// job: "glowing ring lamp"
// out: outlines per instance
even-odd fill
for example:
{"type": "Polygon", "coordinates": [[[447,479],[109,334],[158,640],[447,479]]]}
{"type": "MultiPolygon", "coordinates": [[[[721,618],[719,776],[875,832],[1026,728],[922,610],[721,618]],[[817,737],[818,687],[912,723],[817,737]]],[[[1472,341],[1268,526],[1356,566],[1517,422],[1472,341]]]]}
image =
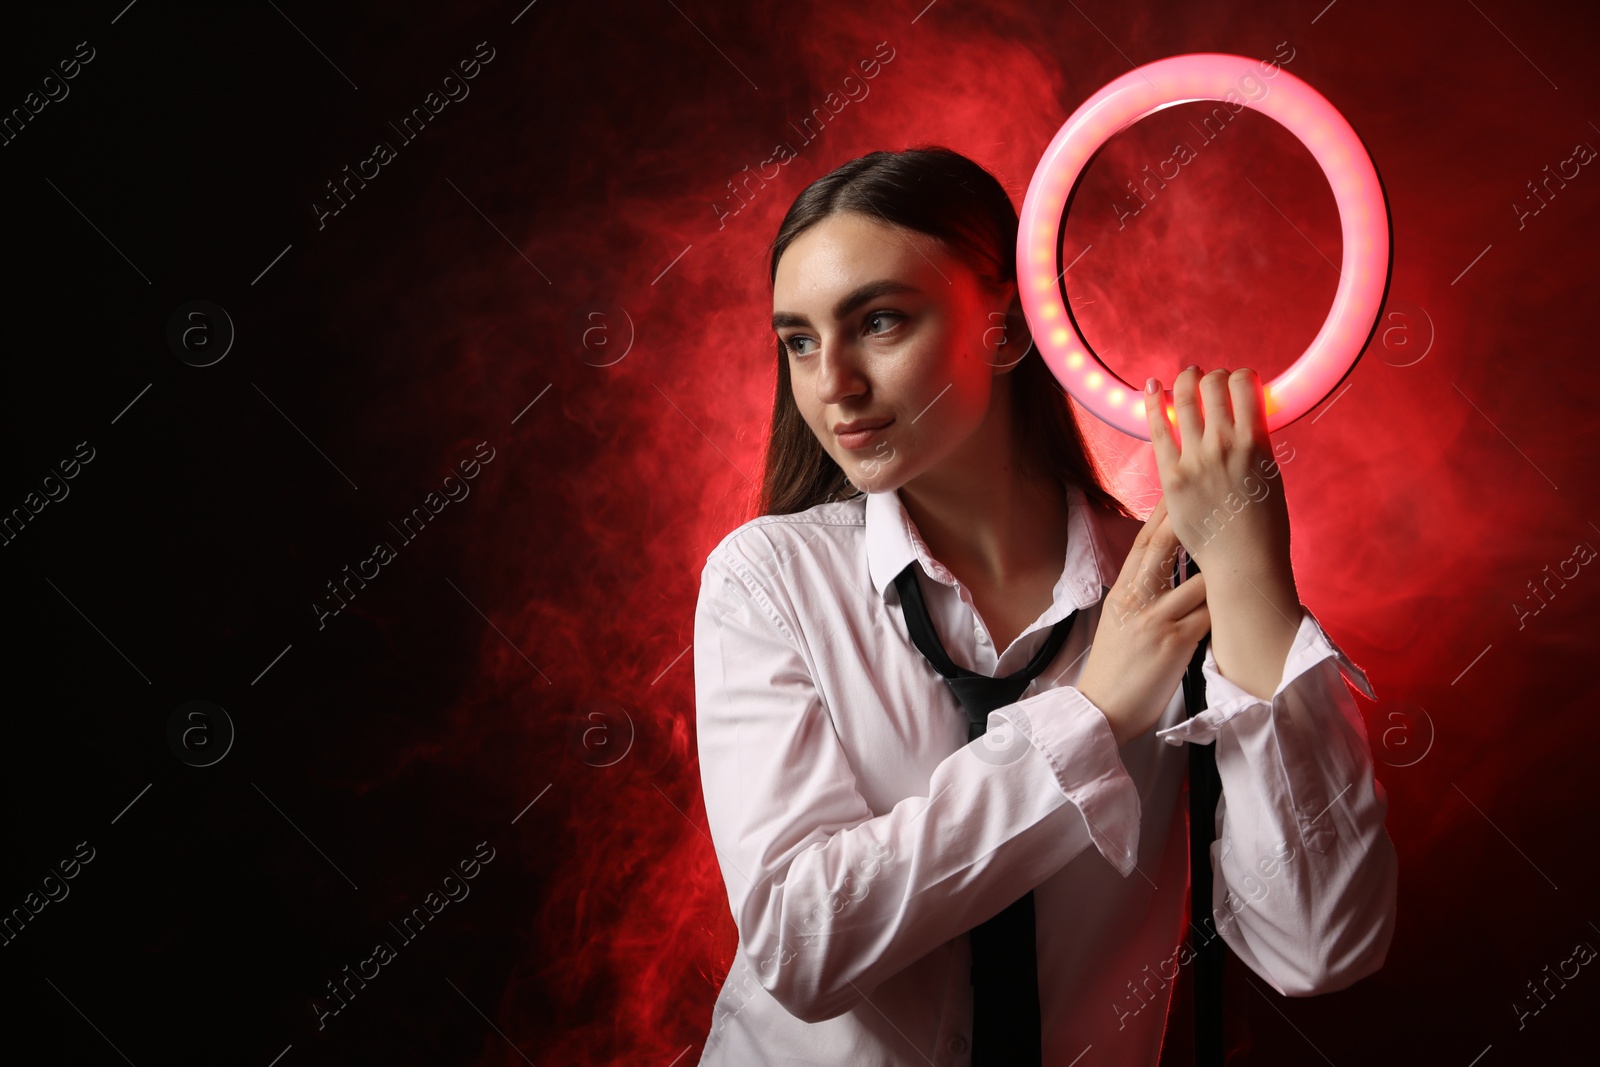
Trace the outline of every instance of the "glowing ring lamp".
{"type": "MultiPolygon", "coordinates": [[[[1111,136],[1149,114],[1181,102],[1230,100],[1253,108],[1284,126],[1306,146],[1330,182],[1338,207],[1342,237],[1341,279],[1322,329],[1292,367],[1263,387],[1268,432],[1289,424],[1316,407],[1350,372],[1375,331],[1387,292],[1392,254],[1389,212],[1384,189],[1362,141],[1342,115],[1316,89],[1280,68],[1271,78],[1261,76],[1262,63],[1239,55],[1206,53],[1169,57],[1135,69],[1103,87],[1072,114],[1047,148],[1031,180],[1020,216],[1017,251],[1020,300],[1035,343],[1049,368],[1065,389],[1094,415],[1131,436],[1149,441],[1143,389],[1126,383],[1104,365],[1081,335],[1066,296],[1060,257],[1067,211],[1084,172],[1111,136]],[[1238,86],[1249,76],[1268,89],[1258,101],[1245,100],[1238,86]]],[[[1171,388],[1162,397],[1171,415],[1171,388]]]]}

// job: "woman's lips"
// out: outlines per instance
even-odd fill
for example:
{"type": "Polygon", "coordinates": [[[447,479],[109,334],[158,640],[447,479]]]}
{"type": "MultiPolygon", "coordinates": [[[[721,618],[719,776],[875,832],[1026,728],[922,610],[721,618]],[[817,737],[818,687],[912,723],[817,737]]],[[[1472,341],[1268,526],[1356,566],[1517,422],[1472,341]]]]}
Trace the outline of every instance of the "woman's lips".
{"type": "Polygon", "coordinates": [[[854,451],[865,447],[890,428],[895,423],[892,418],[890,421],[878,427],[838,434],[837,438],[843,448],[854,451]]]}

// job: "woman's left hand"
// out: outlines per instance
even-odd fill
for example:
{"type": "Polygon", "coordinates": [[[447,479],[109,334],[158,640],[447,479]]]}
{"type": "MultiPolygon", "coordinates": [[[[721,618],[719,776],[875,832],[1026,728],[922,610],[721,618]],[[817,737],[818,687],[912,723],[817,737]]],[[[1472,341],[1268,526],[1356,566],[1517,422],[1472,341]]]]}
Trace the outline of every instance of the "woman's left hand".
{"type": "Polygon", "coordinates": [[[1180,439],[1175,441],[1158,381],[1147,383],[1147,417],[1172,530],[1203,572],[1211,626],[1211,648],[1221,675],[1261,700],[1273,700],[1303,615],[1290,562],[1288,513],[1281,472],[1275,462],[1265,420],[1263,388],[1254,370],[1215,370],[1203,376],[1193,365],[1179,374],[1172,391],[1180,439]]]}
{"type": "Polygon", "coordinates": [[[1266,426],[1263,387],[1255,370],[1244,368],[1230,372],[1219,368],[1203,375],[1194,364],[1179,374],[1172,389],[1179,439],[1174,437],[1158,379],[1149,379],[1145,396],[1147,420],[1171,525],[1186,551],[1204,571],[1213,590],[1242,578],[1259,587],[1293,588],[1288,511],[1281,476],[1266,426]]]}

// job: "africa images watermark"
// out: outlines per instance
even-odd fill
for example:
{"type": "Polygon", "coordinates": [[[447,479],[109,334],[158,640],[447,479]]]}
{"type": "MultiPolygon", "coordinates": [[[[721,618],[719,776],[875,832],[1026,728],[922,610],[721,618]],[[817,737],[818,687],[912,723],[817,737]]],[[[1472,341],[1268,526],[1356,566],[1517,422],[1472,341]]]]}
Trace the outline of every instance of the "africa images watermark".
{"type": "MultiPolygon", "coordinates": [[[[437,516],[452,501],[461,502],[472,492],[467,484],[481,472],[481,464],[487,464],[495,458],[496,451],[485,441],[479,444],[474,453],[475,458],[459,461],[460,477],[453,473],[445,477],[442,484],[443,496],[437,491],[428,491],[422,503],[401,519],[398,527],[392,521],[388,524],[397,533],[402,548],[417,538],[430,520],[437,516]]],[[[348,563],[342,568],[343,578],[325,583],[332,601],[326,603],[313,601],[311,607],[317,619],[319,630],[325,629],[327,620],[344,610],[360,589],[365,589],[367,582],[378,577],[382,567],[395,559],[399,553],[386,539],[375,544],[371,556],[358,562],[354,573],[348,563]]]]}
{"type": "MultiPolygon", "coordinates": [[[[1214,141],[1226,130],[1232,119],[1250,103],[1258,103],[1269,95],[1270,87],[1266,81],[1276,77],[1281,65],[1288,65],[1297,52],[1286,40],[1278,44],[1272,61],[1257,61],[1258,76],[1252,73],[1241,75],[1235,83],[1237,92],[1231,89],[1201,122],[1200,126],[1191,125],[1199,135],[1201,148],[1214,141]]],[[[1158,162],[1154,174],[1147,163],[1142,169],[1144,176],[1137,186],[1131,178],[1125,184],[1138,206],[1131,208],[1123,200],[1112,203],[1119,230],[1125,229],[1128,219],[1138,216],[1159,191],[1166,189],[1166,183],[1179,177],[1183,168],[1197,159],[1200,152],[1187,141],[1181,141],[1173,148],[1171,156],[1158,162]],[[1140,195],[1141,187],[1149,197],[1140,195]]]]}
{"type": "Polygon", "coordinates": [[[18,937],[23,929],[51,903],[63,901],[71,892],[67,883],[81,872],[82,866],[92,861],[97,854],[88,841],[78,842],[72,857],[58,861],[59,878],[54,870],[43,876],[39,883],[39,889],[31,889],[24,898],[22,904],[0,918],[0,947],[7,946],[18,937]]]}
{"type": "Polygon", "coordinates": [[[1546,564],[1542,569],[1544,577],[1540,585],[1535,585],[1536,579],[1531,579],[1526,583],[1531,595],[1524,598],[1524,602],[1511,604],[1519,622],[1518,630],[1524,629],[1528,619],[1540,613],[1556,595],[1556,590],[1551,588],[1552,581],[1558,583],[1560,589],[1564,589],[1568,581],[1578,577],[1583,566],[1595,559],[1597,551],[1586,540],[1575,545],[1572,555],[1556,564],[1556,573],[1552,575],[1550,565],[1546,564]],[[1540,592],[1541,585],[1544,592],[1540,592]]]}
{"type": "MultiPolygon", "coordinates": [[[[1185,939],[1171,954],[1157,963],[1153,975],[1149,963],[1143,968],[1144,976],[1138,987],[1131,979],[1127,983],[1130,994],[1127,1000],[1137,1006],[1131,1007],[1115,1001],[1111,1006],[1119,1022],[1119,1030],[1124,1029],[1127,1020],[1156,1002],[1158,993],[1177,978],[1180,968],[1196,958],[1197,950],[1185,939]],[[1148,1004],[1139,990],[1141,986],[1150,997],[1148,1004]],[[1150,988],[1153,980],[1158,982],[1154,989],[1150,988]]],[[[1254,875],[1245,875],[1241,885],[1247,896],[1243,898],[1236,895],[1230,886],[1222,904],[1213,906],[1212,915],[1202,921],[1210,932],[1199,945],[1210,944],[1248,904],[1257,904],[1269,894],[1270,888],[1266,881],[1257,882],[1254,875]]],[[[1285,840],[1273,845],[1274,855],[1262,858],[1258,865],[1264,879],[1274,879],[1286,865],[1295,859],[1295,850],[1285,840]]]]}
{"type": "MultiPolygon", "coordinates": [[[[410,943],[451,903],[464,901],[471,891],[467,883],[480,874],[482,869],[496,857],[496,852],[485,840],[477,844],[472,858],[459,860],[460,878],[453,872],[442,879],[439,890],[430,890],[419,905],[402,918],[398,927],[391,920],[388,925],[395,930],[401,947],[410,943]]],[[[318,1030],[325,1029],[327,1019],[340,1013],[367,983],[380,975],[382,967],[394,961],[398,954],[394,946],[384,939],[375,945],[370,956],[358,962],[354,974],[348,964],[342,968],[342,977],[324,983],[335,1008],[312,998],[310,1006],[319,1023],[318,1030]]]]}
{"type": "Polygon", "coordinates": [[[1575,179],[1579,176],[1581,167],[1594,160],[1597,154],[1595,148],[1587,142],[1578,142],[1574,147],[1570,156],[1556,164],[1556,172],[1552,173],[1551,166],[1547,163],[1543,168],[1543,179],[1526,181],[1530,195],[1523,198],[1523,202],[1512,202],[1511,207],[1517,218],[1519,231],[1525,228],[1528,219],[1541,213],[1555,197],[1558,189],[1564,189],[1568,181],[1575,179]]]}
{"type": "MultiPolygon", "coordinates": [[[[829,120],[838,116],[850,103],[864,101],[871,91],[866,83],[881,73],[881,64],[886,65],[896,57],[894,49],[885,41],[876,46],[873,58],[859,60],[857,66],[861,73],[861,80],[853,74],[843,77],[841,84],[844,95],[831,91],[824,97],[821,107],[814,107],[797,128],[791,119],[790,125],[800,137],[803,148],[819,136],[829,120]]],[[[737,206],[730,210],[721,202],[714,202],[711,206],[719,221],[719,230],[725,228],[727,220],[736,215],[753,200],[759,190],[750,188],[753,179],[762,189],[781,174],[781,168],[800,154],[787,140],[776,145],[771,156],[759,163],[753,175],[749,164],[726,183],[737,206]],[[735,185],[735,178],[740,178],[746,198],[735,185]],[[766,174],[763,169],[769,166],[775,167],[772,174],[766,174]]]]}
{"type": "MultiPolygon", "coordinates": [[[[1553,999],[1558,991],[1565,988],[1567,982],[1579,976],[1580,969],[1595,958],[1596,951],[1587,941],[1576,944],[1571,955],[1556,966],[1556,972],[1552,974],[1550,964],[1543,966],[1544,977],[1540,984],[1548,998],[1553,999]],[[1552,980],[1558,984],[1559,989],[1550,987],[1552,980]]],[[[1518,1030],[1525,1029],[1527,1019],[1540,1013],[1547,1005],[1545,997],[1540,996],[1538,987],[1531,978],[1526,984],[1532,999],[1528,1008],[1516,1000],[1512,1000],[1512,1008],[1518,1019],[1518,1030]]]]}
{"type": "Polygon", "coordinates": [[[74,57],[58,61],[59,77],[53,72],[42,77],[37,90],[31,90],[25,95],[21,106],[14,107],[0,118],[0,146],[9,146],[38,115],[51,103],[60,103],[67,98],[71,90],[66,83],[77,76],[83,67],[96,57],[96,50],[86,41],[81,41],[75,46],[74,57]]]}
{"type": "MultiPolygon", "coordinates": [[[[481,65],[486,65],[495,58],[497,52],[484,41],[478,43],[472,58],[459,60],[457,66],[462,76],[447,75],[441,80],[442,97],[439,90],[430,90],[419,106],[413,107],[397,127],[391,120],[389,124],[398,136],[402,147],[414,141],[426,126],[452,102],[463,102],[471,92],[467,83],[481,72],[481,65]]],[[[325,183],[330,196],[327,201],[313,201],[312,208],[318,222],[318,231],[325,228],[326,220],[339,214],[366,184],[380,175],[382,168],[398,157],[397,150],[386,140],[380,140],[374,146],[370,156],[359,161],[354,173],[348,164],[343,167],[343,178],[325,183]]]]}
{"type": "Polygon", "coordinates": [[[39,484],[43,494],[36,490],[30,490],[25,496],[22,504],[0,518],[0,546],[9,545],[20,533],[49,503],[64,501],[72,489],[67,485],[96,455],[94,448],[85,440],[76,445],[73,456],[58,461],[59,479],[53,471],[42,478],[39,484]]]}

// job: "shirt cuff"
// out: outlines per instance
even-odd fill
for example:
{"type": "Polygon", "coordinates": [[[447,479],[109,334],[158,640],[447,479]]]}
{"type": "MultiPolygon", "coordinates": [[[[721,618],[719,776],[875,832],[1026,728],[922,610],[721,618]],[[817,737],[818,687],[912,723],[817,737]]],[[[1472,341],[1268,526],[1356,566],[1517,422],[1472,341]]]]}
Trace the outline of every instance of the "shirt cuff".
{"type": "Polygon", "coordinates": [[[1073,686],[1060,686],[991,712],[988,729],[995,729],[997,718],[1010,723],[1042,753],[1055,776],[1058,786],[1082,813],[1090,838],[1106,861],[1125,878],[1136,868],[1142,807],[1137,787],[1124,765],[1110,725],[1103,712],[1073,686]]]}
{"type": "Polygon", "coordinates": [[[1315,665],[1330,657],[1335,659],[1342,674],[1372,701],[1377,699],[1368,678],[1326,634],[1312,612],[1302,605],[1302,619],[1286,659],[1282,678],[1271,700],[1264,700],[1238,686],[1220,674],[1212,648],[1208,642],[1202,669],[1205,682],[1205,696],[1208,706],[1180,723],[1156,732],[1163,741],[1175,746],[1187,741],[1203,744],[1214,742],[1222,724],[1245,712],[1258,708],[1271,708],[1286,689],[1315,665]]]}

